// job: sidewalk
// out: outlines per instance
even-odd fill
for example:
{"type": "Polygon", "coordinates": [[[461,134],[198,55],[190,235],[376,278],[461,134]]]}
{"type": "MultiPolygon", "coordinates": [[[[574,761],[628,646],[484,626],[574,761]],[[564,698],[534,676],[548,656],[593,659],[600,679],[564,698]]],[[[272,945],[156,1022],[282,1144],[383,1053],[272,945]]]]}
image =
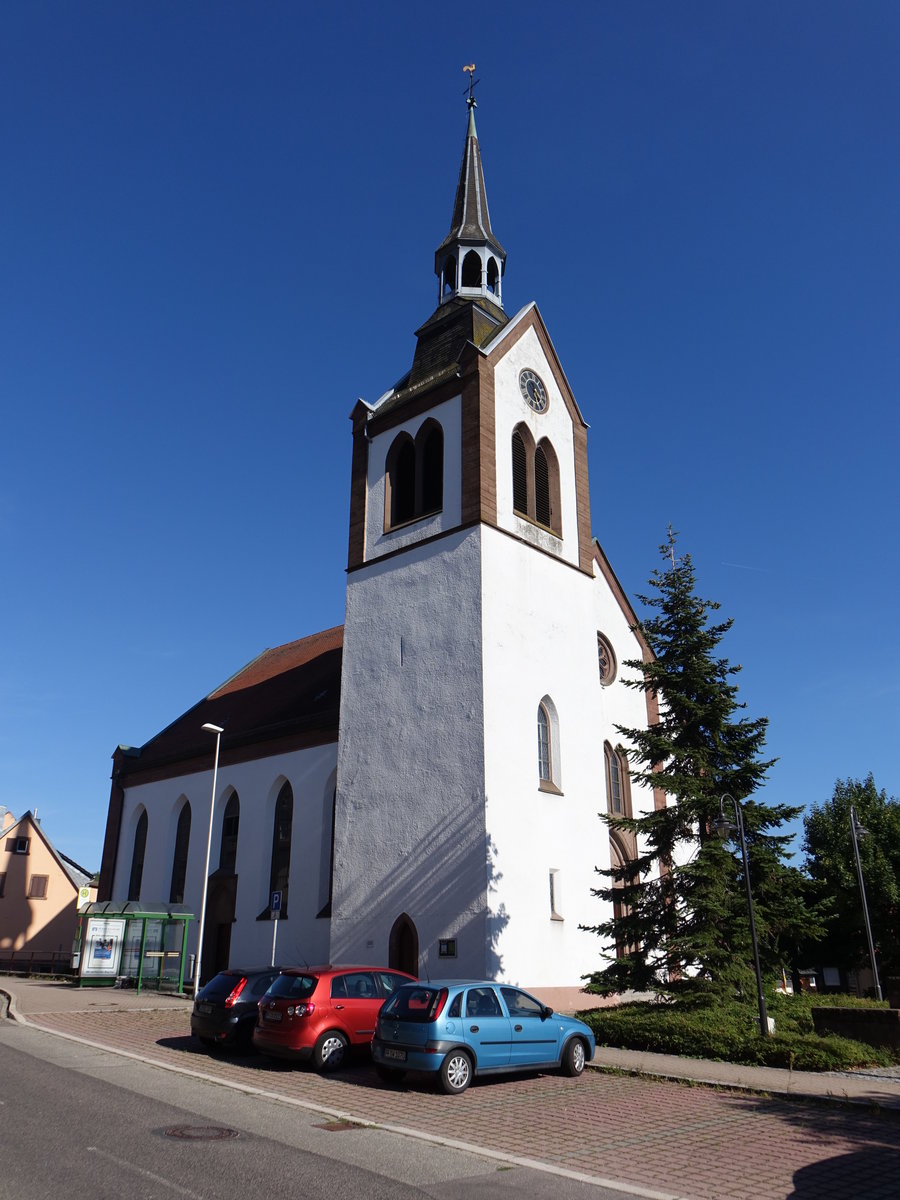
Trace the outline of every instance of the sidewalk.
{"type": "MultiPolygon", "coordinates": [[[[727,1063],[603,1047],[598,1047],[591,1066],[654,1078],[688,1082],[755,1093],[849,1103],[900,1112],[900,1067],[882,1071],[817,1073],[727,1063]]],[[[66,1031],[66,1014],[72,1015],[71,1033],[77,1034],[82,1027],[85,1014],[161,1010],[190,1012],[192,999],[147,990],[138,995],[133,989],[79,988],[69,983],[0,976],[0,1013],[2,1017],[4,995],[8,997],[10,1018],[41,1026],[41,1015],[53,1015],[52,1029],[66,1031]]],[[[111,1037],[110,1049],[118,1048],[111,1037]]]]}

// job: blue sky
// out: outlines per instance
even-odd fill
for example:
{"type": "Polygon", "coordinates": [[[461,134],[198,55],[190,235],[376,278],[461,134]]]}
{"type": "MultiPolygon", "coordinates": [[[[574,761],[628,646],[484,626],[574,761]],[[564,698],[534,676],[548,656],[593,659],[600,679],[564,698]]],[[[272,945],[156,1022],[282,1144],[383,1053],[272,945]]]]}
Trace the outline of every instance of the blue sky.
{"type": "Polygon", "coordinates": [[[5,299],[0,327],[0,621],[0,802],[17,814],[36,807],[53,842],[88,868],[99,867],[114,746],[142,743],[262,650],[343,621],[350,459],[349,413],[358,395],[373,401],[410,366],[416,329],[436,305],[433,251],[447,231],[466,122],[463,63],[477,63],[478,126],[494,229],[509,253],[503,298],[510,313],[536,299],[590,428],[592,526],[630,596],[643,591],[670,522],[695,561],[699,590],[736,621],[721,650],[744,669],[739,680],[748,715],[770,717],[768,800],[807,805],[826,800],[836,779],[867,775],[896,796],[900,666],[894,628],[899,579],[896,496],[900,309],[900,6],[891,2],[498,3],[478,9],[408,4],[7,2],[0,12],[0,267],[5,299]]]}

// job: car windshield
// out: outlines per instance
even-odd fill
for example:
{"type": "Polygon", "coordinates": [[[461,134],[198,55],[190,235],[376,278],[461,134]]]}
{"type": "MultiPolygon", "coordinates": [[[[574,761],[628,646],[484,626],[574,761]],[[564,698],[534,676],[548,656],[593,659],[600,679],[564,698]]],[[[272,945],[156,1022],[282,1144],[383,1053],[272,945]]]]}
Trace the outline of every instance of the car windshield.
{"type": "Polygon", "coordinates": [[[309,975],[302,975],[282,974],[275,979],[266,994],[270,997],[296,998],[307,998],[313,994],[318,982],[317,977],[309,975]]]}
{"type": "Polygon", "coordinates": [[[382,1010],[382,1015],[397,1020],[426,1023],[432,1020],[441,996],[441,988],[421,985],[400,987],[387,1002],[382,1010]]]}

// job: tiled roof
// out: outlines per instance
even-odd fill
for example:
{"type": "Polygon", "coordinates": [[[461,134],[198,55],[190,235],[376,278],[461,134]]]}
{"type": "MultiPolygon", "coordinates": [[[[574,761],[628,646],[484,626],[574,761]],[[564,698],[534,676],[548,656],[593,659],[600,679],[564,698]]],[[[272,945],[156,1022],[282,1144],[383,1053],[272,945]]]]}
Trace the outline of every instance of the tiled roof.
{"type": "Polygon", "coordinates": [[[267,649],[139,749],[120,748],[115,757],[119,779],[148,771],[172,768],[172,764],[187,764],[193,760],[210,758],[215,740],[201,727],[207,722],[223,727],[222,753],[245,750],[257,744],[303,735],[315,742],[337,741],[339,710],[343,629],[342,625],[278,647],[267,649]]]}

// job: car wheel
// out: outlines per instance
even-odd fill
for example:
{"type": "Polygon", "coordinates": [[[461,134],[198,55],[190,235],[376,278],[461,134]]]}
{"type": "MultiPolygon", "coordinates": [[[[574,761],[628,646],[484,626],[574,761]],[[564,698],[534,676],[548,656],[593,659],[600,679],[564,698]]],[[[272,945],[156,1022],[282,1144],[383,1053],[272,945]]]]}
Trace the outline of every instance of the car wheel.
{"type": "Polygon", "coordinates": [[[347,1039],[341,1032],[333,1030],[323,1033],[316,1042],[312,1054],[312,1059],[315,1069],[320,1072],[328,1072],[339,1068],[344,1062],[349,1044],[347,1039]]]}
{"type": "Polygon", "coordinates": [[[404,1078],[406,1071],[402,1069],[377,1064],[375,1069],[378,1077],[382,1082],[389,1084],[397,1084],[404,1078]]]}
{"type": "Polygon", "coordinates": [[[574,1037],[567,1044],[563,1053],[562,1068],[564,1074],[574,1077],[583,1074],[586,1062],[586,1050],[584,1042],[579,1037],[574,1037]]]}
{"type": "Polygon", "coordinates": [[[460,1050],[454,1050],[445,1057],[440,1069],[440,1081],[443,1091],[447,1094],[459,1094],[466,1090],[472,1080],[473,1068],[472,1061],[467,1053],[460,1050]]]}

